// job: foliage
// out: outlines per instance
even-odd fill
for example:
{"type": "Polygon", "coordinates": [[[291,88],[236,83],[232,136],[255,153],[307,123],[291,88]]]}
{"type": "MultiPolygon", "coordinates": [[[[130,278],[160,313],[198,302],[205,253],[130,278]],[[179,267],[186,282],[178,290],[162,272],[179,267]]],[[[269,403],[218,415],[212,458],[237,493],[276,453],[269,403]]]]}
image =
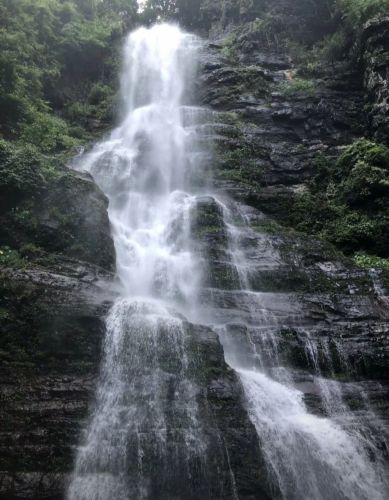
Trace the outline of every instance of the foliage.
{"type": "Polygon", "coordinates": [[[42,163],[42,159],[39,153],[35,147],[27,145],[23,147],[18,147],[4,140],[0,139],[0,193],[4,196],[12,196],[16,194],[20,194],[38,190],[44,182],[44,177],[41,169],[42,163]]]}
{"type": "Polygon", "coordinates": [[[362,252],[359,252],[354,255],[353,259],[356,264],[361,267],[366,268],[380,268],[389,269],[389,259],[380,258],[376,256],[368,255],[362,252]]]}
{"type": "Polygon", "coordinates": [[[293,95],[297,93],[312,94],[315,89],[315,85],[314,81],[306,79],[298,78],[292,78],[294,79],[287,80],[281,83],[277,87],[277,91],[284,95],[289,96],[293,95]]]}
{"type": "Polygon", "coordinates": [[[123,33],[135,22],[137,5],[136,0],[17,0],[0,0],[0,95],[2,113],[0,119],[0,134],[11,139],[22,133],[23,140],[37,144],[46,130],[47,136],[43,145],[44,150],[65,149],[72,145],[71,134],[60,118],[51,116],[54,110],[67,119],[66,112],[70,103],[79,100],[84,101],[91,92],[95,94],[93,105],[97,100],[95,86],[98,82],[105,87],[105,100],[108,87],[110,95],[114,93],[118,46],[123,33]],[[51,136],[54,145],[48,144],[51,136]],[[65,136],[61,142],[59,135],[65,136]]]}
{"type": "MultiPolygon", "coordinates": [[[[230,20],[242,21],[242,17],[251,22],[246,23],[241,42],[246,42],[264,45],[277,49],[288,48],[302,76],[314,76],[320,64],[346,60],[351,56],[358,55],[358,39],[364,23],[369,19],[375,16],[389,11],[389,0],[301,0],[297,2],[261,0],[251,0],[252,8],[247,11],[250,15],[242,15],[242,7],[233,16],[230,12],[230,20]]],[[[219,6],[219,18],[220,19],[220,3],[216,2],[219,6]]],[[[216,22],[218,16],[213,16],[216,22]]],[[[202,3],[207,5],[206,1],[202,3]]]]}
{"type": "Polygon", "coordinates": [[[148,23],[153,22],[158,19],[173,19],[177,20],[184,26],[191,29],[201,29],[206,30],[210,28],[213,23],[220,23],[224,26],[232,22],[245,21],[250,21],[254,20],[263,13],[265,7],[268,2],[265,0],[145,0],[143,10],[141,17],[142,21],[148,23]]]}
{"type": "Polygon", "coordinates": [[[0,307],[0,322],[7,320],[9,318],[9,314],[6,308],[0,307]]]}
{"type": "MultiPolygon", "coordinates": [[[[375,15],[389,11],[389,0],[301,0],[297,1],[283,0],[276,1],[272,0],[145,0],[141,19],[145,24],[154,22],[158,19],[174,19],[190,29],[208,30],[215,24],[224,27],[230,24],[240,25],[245,24],[248,31],[250,40],[255,40],[270,47],[280,48],[291,41],[302,45],[308,52],[308,60],[317,57],[330,61],[346,58],[363,23],[375,15]]],[[[225,50],[233,54],[233,48],[230,44],[225,50]]]]}
{"type": "Polygon", "coordinates": [[[60,118],[50,114],[37,112],[33,116],[31,122],[24,123],[21,127],[21,131],[20,138],[23,143],[29,143],[39,147],[42,152],[57,152],[62,150],[66,150],[78,144],[77,138],[71,137],[71,131],[67,123],[60,118]]]}
{"type": "Polygon", "coordinates": [[[263,14],[252,22],[250,26],[250,37],[256,37],[263,44],[269,47],[275,47],[278,49],[283,42],[287,27],[287,21],[285,17],[276,12],[269,11],[263,14]]]}
{"type": "Polygon", "coordinates": [[[334,165],[331,161],[326,162],[321,159],[318,165],[317,175],[306,192],[295,196],[287,221],[291,225],[301,231],[322,236],[336,245],[346,253],[352,254],[360,250],[386,259],[389,255],[389,184],[388,180],[389,160],[389,147],[364,139],[360,139],[346,147],[334,165]]]}
{"type": "Polygon", "coordinates": [[[341,12],[344,22],[349,29],[354,30],[360,26],[369,19],[379,14],[387,14],[389,10],[389,0],[336,0],[336,8],[341,12]]]}
{"type": "Polygon", "coordinates": [[[334,32],[330,33],[319,42],[316,47],[317,55],[325,61],[330,61],[330,62],[347,58],[355,49],[355,44],[358,40],[363,24],[370,19],[380,14],[386,14],[389,10],[389,0],[336,0],[332,8],[332,17],[337,21],[334,32]]]}
{"type": "Polygon", "coordinates": [[[344,59],[347,55],[347,50],[350,45],[350,38],[346,34],[344,30],[340,29],[340,30],[326,36],[322,41],[318,43],[314,50],[315,56],[320,59],[324,61],[332,62],[344,59]]]}
{"type": "Polygon", "coordinates": [[[61,200],[69,196],[63,184],[68,176],[63,166],[68,156],[74,154],[74,147],[89,140],[112,122],[122,37],[137,21],[137,0],[0,0],[0,238],[2,246],[0,257],[0,264],[17,266],[40,253],[33,243],[61,251],[75,244],[74,237],[80,224],[76,220],[73,228],[65,227],[64,220],[51,214],[53,201],[45,201],[51,207],[43,207],[41,202],[58,189],[57,199],[61,200]],[[42,220],[42,216],[53,219],[57,232],[54,239],[42,220]]]}
{"type": "Polygon", "coordinates": [[[232,61],[236,61],[238,53],[237,48],[237,37],[236,33],[231,33],[230,35],[226,37],[223,43],[223,47],[221,52],[224,57],[232,61]]]}
{"type": "Polygon", "coordinates": [[[364,138],[355,142],[344,151],[337,163],[333,174],[333,178],[336,185],[334,192],[334,196],[340,199],[350,206],[363,207],[367,210],[385,209],[389,208],[388,200],[389,194],[389,150],[386,146],[377,144],[364,138]]]}
{"type": "Polygon", "coordinates": [[[335,29],[316,44],[316,56],[321,58],[322,60],[331,62],[344,59],[353,54],[355,46],[364,23],[375,16],[381,14],[386,14],[389,10],[389,0],[336,0],[333,5],[332,10],[332,17],[336,20],[335,29]]]}
{"type": "Polygon", "coordinates": [[[174,17],[176,13],[178,6],[179,0],[147,0],[143,2],[142,15],[142,21],[154,22],[158,19],[168,19],[174,17]]]}
{"type": "Polygon", "coordinates": [[[8,199],[13,200],[15,206],[20,198],[26,195],[33,196],[39,195],[42,190],[46,188],[49,183],[63,176],[64,172],[63,163],[65,157],[59,155],[49,154],[43,154],[37,146],[31,144],[12,141],[6,141],[0,138],[0,195],[3,202],[8,199]]]}
{"type": "Polygon", "coordinates": [[[20,255],[17,251],[10,248],[6,246],[2,246],[1,248],[0,246],[0,266],[10,267],[17,266],[15,267],[20,267],[23,263],[22,259],[20,255]]]}

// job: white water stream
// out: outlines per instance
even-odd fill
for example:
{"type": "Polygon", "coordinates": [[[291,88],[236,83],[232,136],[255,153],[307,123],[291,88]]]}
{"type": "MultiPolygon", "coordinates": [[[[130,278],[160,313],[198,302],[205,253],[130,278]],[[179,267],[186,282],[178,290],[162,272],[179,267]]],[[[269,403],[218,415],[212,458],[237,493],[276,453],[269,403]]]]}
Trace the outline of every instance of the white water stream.
{"type": "MultiPolygon", "coordinates": [[[[129,36],[125,46],[122,82],[122,122],[108,137],[81,159],[80,168],[89,171],[109,199],[109,213],[117,258],[117,272],[121,285],[121,294],[109,313],[102,365],[95,406],[78,453],[68,495],[70,500],[94,500],[156,498],[169,498],[162,492],[156,493],[150,484],[151,468],[157,464],[163,476],[170,447],[177,446],[177,454],[184,465],[197,460],[200,465],[207,452],[207,441],[204,435],[196,401],[198,389],[189,376],[191,362],[187,346],[187,322],[202,323],[203,319],[198,297],[202,279],[199,262],[192,251],[191,216],[205,176],[204,162],[208,152],[201,149],[197,131],[205,112],[190,105],[191,84],[195,76],[198,40],[173,26],[159,25],[149,29],[140,29],[129,36]]],[[[278,378],[244,362],[237,356],[234,343],[225,338],[224,346],[227,360],[239,375],[245,391],[250,417],[256,428],[272,479],[277,483],[285,499],[330,500],[334,499],[377,500],[385,498],[384,487],[361,441],[328,418],[321,418],[308,413],[301,394],[285,376],[278,378]]],[[[262,295],[248,292],[244,295],[264,313],[253,322],[263,321],[258,326],[266,326],[268,317],[262,295]]],[[[246,268],[243,254],[231,237],[230,254],[246,268]]],[[[238,230],[229,221],[226,210],[225,223],[231,234],[238,230]]],[[[208,321],[222,331],[222,321],[208,321]]],[[[247,288],[247,281],[241,273],[241,286],[247,288]]]]}
{"type": "Polygon", "coordinates": [[[196,390],[186,376],[188,365],[185,344],[185,326],[183,318],[193,316],[199,274],[195,260],[190,251],[190,212],[195,199],[190,190],[192,170],[201,166],[199,155],[193,152],[195,141],[194,132],[197,110],[184,104],[190,90],[187,86],[194,74],[198,42],[196,38],[183,33],[176,27],[160,25],[150,30],[140,29],[129,36],[125,46],[122,85],[123,121],[107,140],[100,143],[83,159],[80,167],[90,172],[109,199],[109,212],[117,258],[117,273],[122,286],[121,295],[109,313],[102,368],[94,413],[77,457],[74,475],[69,491],[69,498],[90,500],[105,499],[143,498],[148,495],[148,476],[144,469],[150,468],[151,455],[158,464],[167,456],[168,440],[184,442],[188,456],[204,454],[204,445],[196,412],[196,390]],[[174,421],[185,421],[180,430],[173,429],[169,414],[174,415],[174,421]],[[174,397],[166,408],[167,395],[173,385],[174,397]],[[128,482],[129,470],[133,471],[134,477],[128,482]]]}

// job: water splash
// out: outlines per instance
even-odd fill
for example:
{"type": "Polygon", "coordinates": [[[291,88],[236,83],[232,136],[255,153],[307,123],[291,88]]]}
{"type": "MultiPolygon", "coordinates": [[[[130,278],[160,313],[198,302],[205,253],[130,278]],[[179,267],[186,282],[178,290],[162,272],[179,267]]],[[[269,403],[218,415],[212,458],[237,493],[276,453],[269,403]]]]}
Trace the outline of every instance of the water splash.
{"type": "Polygon", "coordinates": [[[331,420],[317,417],[308,413],[303,402],[303,394],[299,391],[271,379],[263,373],[250,371],[238,370],[245,389],[253,422],[257,429],[266,458],[271,470],[280,486],[284,498],[300,500],[318,499],[322,500],[345,499],[384,499],[382,484],[378,481],[373,465],[367,460],[363,446],[352,438],[331,420]]]}

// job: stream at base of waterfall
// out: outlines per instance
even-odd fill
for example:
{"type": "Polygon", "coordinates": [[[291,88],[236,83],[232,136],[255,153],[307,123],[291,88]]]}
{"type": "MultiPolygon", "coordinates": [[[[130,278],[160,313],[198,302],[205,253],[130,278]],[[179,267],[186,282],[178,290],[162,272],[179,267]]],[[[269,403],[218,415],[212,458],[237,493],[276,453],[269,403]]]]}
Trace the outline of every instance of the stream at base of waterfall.
{"type": "Polygon", "coordinates": [[[180,483],[188,483],[193,490],[192,498],[239,498],[233,488],[225,497],[221,486],[218,496],[204,493],[198,485],[207,475],[208,438],[197,402],[199,393],[191,345],[194,325],[205,324],[219,334],[227,362],[235,371],[244,389],[248,414],[256,430],[267,467],[269,481],[276,484],[279,492],[275,498],[318,500],[350,499],[383,500],[387,492],[380,462],[371,460],[371,445],[356,425],[344,425],[346,409],[338,395],[338,387],[317,374],[318,383],[337,411],[325,418],[309,413],[288,369],[278,364],[276,339],[272,335],[277,323],[267,309],[266,294],[250,291],[247,278],[250,265],[240,241],[251,228],[245,226],[243,209],[231,201],[213,194],[211,173],[213,126],[212,112],[195,106],[194,84],[201,41],[174,26],[163,24],[148,29],[142,28],[130,34],[125,43],[121,83],[122,113],[120,124],[109,136],[77,160],[76,168],[88,171],[109,199],[109,215],[116,252],[120,292],[107,317],[101,369],[93,409],[78,448],[67,496],[69,500],[105,500],[174,498],[163,491],[174,467],[180,483]],[[217,309],[202,294],[205,255],[197,253],[193,224],[198,205],[206,196],[219,207],[227,237],[226,259],[237,270],[239,287],[234,292],[241,306],[225,314],[213,313],[217,309]],[[267,348],[253,347],[252,357],[244,355],[234,337],[232,325],[242,324],[249,335],[261,336],[267,348]]]}

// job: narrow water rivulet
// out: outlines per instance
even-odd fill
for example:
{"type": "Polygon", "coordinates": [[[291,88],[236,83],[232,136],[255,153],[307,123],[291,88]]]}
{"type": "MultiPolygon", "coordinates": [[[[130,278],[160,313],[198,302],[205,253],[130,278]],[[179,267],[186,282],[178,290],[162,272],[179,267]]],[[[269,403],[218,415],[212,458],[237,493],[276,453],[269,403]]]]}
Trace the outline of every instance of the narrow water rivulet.
{"type": "MultiPolygon", "coordinates": [[[[122,101],[122,122],[110,135],[79,160],[78,168],[89,171],[109,199],[109,214],[116,251],[119,294],[107,317],[102,366],[93,410],[78,450],[68,495],[69,499],[84,500],[182,498],[249,498],[237,484],[236,462],[202,388],[203,350],[196,345],[198,337],[208,340],[215,331],[220,337],[226,361],[240,381],[244,395],[244,409],[256,431],[259,447],[267,470],[261,481],[267,484],[256,498],[319,499],[385,499],[388,493],[383,466],[368,432],[363,432],[363,423],[351,421],[338,393],[338,386],[327,381],[317,371],[315,383],[328,405],[324,416],[314,415],[307,407],[295,376],[278,356],[277,340],[273,334],[279,325],[298,322],[300,312],[292,297],[284,296],[282,301],[251,286],[252,260],[244,240],[260,244],[247,222],[250,211],[213,190],[211,175],[212,112],[195,106],[194,84],[201,42],[196,38],[171,25],[157,25],[150,29],[141,28],[128,37],[124,50],[124,65],[121,83],[122,101]],[[205,244],[202,240],[206,224],[216,236],[205,244]],[[216,259],[221,268],[219,281],[212,278],[216,259]]],[[[314,347],[307,335],[308,354],[314,358],[314,347]]]]}

